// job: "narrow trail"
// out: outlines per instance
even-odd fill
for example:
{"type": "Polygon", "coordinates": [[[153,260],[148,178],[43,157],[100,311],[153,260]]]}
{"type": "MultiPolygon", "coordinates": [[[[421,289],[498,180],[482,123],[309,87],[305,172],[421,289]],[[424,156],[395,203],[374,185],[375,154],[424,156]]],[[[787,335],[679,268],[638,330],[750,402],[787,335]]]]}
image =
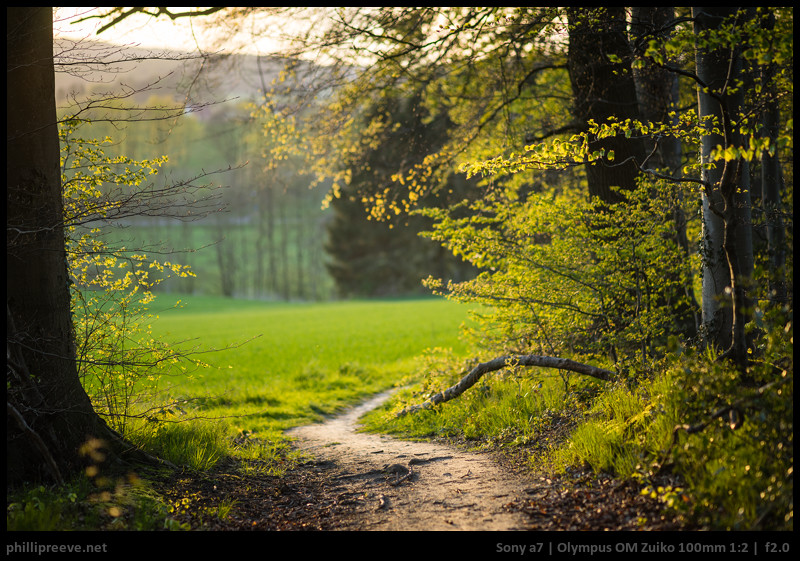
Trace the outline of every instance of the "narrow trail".
{"type": "MultiPolygon", "coordinates": [[[[470,531],[477,536],[508,530],[545,531],[672,531],[698,529],[674,512],[667,512],[662,501],[642,492],[639,485],[577,468],[559,475],[523,468],[518,457],[475,453],[438,443],[401,441],[387,436],[358,432],[358,419],[392,394],[384,393],[324,423],[296,428],[287,432],[296,447],[311,458],[277,477],[239,469],[236,461],[215,471],[190,476],[182,472],[170,475],[163,483],[166,495],[180,505],[190,497],[189,506],[176,513],[176,519],[194,529],[227,531],[253,530],[392,531],[470,531]],[[225,516],[208,515],[225,510],[225,516]]],[[[652,482],[656,485],[678,485],[669,474],[652,482]]],[[[459,538],[456,542],[472,553],[467,541],[459,538]]]]}
{"type": "Polygon", "coordinates": [[[526,516],[512,505],[515,498],[522,496],[530,484],[506,472],[486,456],[433,443],[401,441],[387,436],[357,432],[359,417],[389,398],[392,392],[386,392],[326,422],[292,429],[286,433],[296,439],[296,447],[312,456],[318,464],[324,464],[332,469],[331,491],[340,503],[351,505],[352,515],[342,520],[339,530],[433,530],[494,531],[526,529],[526,516]]]}

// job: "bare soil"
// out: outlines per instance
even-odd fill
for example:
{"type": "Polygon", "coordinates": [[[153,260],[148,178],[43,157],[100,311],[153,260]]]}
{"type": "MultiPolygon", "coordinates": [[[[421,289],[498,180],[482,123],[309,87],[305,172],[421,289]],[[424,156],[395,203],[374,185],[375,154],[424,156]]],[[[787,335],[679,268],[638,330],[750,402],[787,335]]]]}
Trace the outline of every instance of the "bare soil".
{"type": "Polygon", "coordinates": [[[308,454],[309,460],[281,477],[246,475],[234,465],[222,466],[213,472],[197,476],[178,477],[168,484],[168,494],[176,499],[190,497],[176,517],[196,530],[443,531],[447,530],[478,531],[598,531],[643,530],[669,531],[694,529],[674,516],[664,513],[661,503],[641,495],[635,486],[580,470],[559,478],[530,470],[529,464],[514,456],[470,451],[451,443],[404,441],[385,436],[358,432],[358,418],[389,396],[385,393],[324,423],[289,430],[299,449],[308,454]],[[231,507],[223,512],[219,505],[231,507]]]}
{"type": "Polygon", "coordinates": [[[342,415],[321,424],[306,426],[290,431],[289,435],[298,439],[297,446],[330,467],[331,490],[339,500],[349,501],[353,508],[351,515],[339,521],[337,530],[520,530],[525,528],[527,516],[512,505],[515,499],[525,494],[525,482],[499,468],[488,456],[456,449],[436,443],[404,441],[385,436],[356,432],[357,420],[364,413],[380,404],[387,396],[383,394],[342,415]]]}

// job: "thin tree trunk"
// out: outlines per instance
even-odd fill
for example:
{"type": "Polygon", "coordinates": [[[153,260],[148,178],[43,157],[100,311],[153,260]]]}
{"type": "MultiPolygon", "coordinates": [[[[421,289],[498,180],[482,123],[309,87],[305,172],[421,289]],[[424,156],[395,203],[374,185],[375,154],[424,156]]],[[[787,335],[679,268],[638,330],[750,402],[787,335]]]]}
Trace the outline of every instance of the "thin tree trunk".
{"type": "MultiPolygon", "coordinates": [[[[189,223],[184,221],[180,225],[183,249],[187,251],[193,247],[193,227],[189,223]]],[[[196,277],[190,275],[178,280],[181,286],[181,291],[187,294],[193,294],[196,282],[196,277]]],[[[187,252],[185,266],[192,267],[194,259],[193,261],[187,252]]]]}
{"type": "MultiPolygon", "coordinates": [[[[224,296],[232,297],[236,288],[236,259],[235,250],[236,244],[232,233],[226,236],[226,229],[222,222],[221,218],[217,216],[216,225],[216,230],[219,239],[215,245],[216,253],[221,285],[221,291],[224,296]],[[223,243],[227,240],[228,244],[223,243]]],[[[233,232],[234,227],[230,227],[230,232],[233,232]]]]}
{"type": "MultiPolygon", "coordinates": [[[[671,34],[669,24],[674,18],[674,7],[633,7],[630,27],[634,53],[641,65],[633,70],[639,114],[642,121],[656,123],[677,123],[678,75],[662,66],[656,65],[643,56],[650,40],[654,38],[665,40],[671,34]],[[676,115],[670,118],[670,111],[675,111],[676,115]]],[[[675,175],[681,164],[681,143],[676,137],[667,137],[660,140],[657,151],[649,161],[649,166],[669,171],[669,175],[675,175]]],[[[655,147],[655,140],[645,140],[644,152],[650,154],[655,147]]]]}
{"type": "MultiPolygon", "coordinates": [[[[644,122],[677,124],[677,113],[679,98],[678,75],[668,69],[654,63],[643,55],[649,43],[655,36],[665,41],[671,32],[670,24],[675,18],[674,7],[633,7],[631,19],[631,40],[635,54],[640,64],[634,74],[640,119],[644,122]]],[[[690,248],[687,233],[687,220],[682,206],[683,198],[680,187],[676,185],[673,192],[676,203],[672,216],[668,217],[674,224],[674,240],[683,251],[685,282],[681,294],[669,294],[668,299],[682,303],[673,308],[681,332],[687,335],[696,334],[700,326],[699,307],[694,294],[690,260],[693,252],[690,248]]],[[[657,140],[645,140],[645,152],[652,155],[648,161],[648,168],[655,168],[670,176],[678,176],[681,165],[682,150],[679,138],[668,136],[657,140]]]]}
{"type": "Polygon", "coordinates": [[[295,184],[292,188],[294,192],[292,197],[295,201],[295,215],[297,223],[295,229],[295,260],[297,271],[296,289],[298,298],[303,299],[307,299],[306,272],[306,250],[305,227],[307,222],[305,214],[306,209],[303,188],[295,184]]]}
{"type": "MultiPolygon", "coordinates": [[[[782,217],[781,193],[784,187],[783,175],[777,150],[777,142],[779,123],[779,109],[771,83],[775,70],[775,64],[769,63],[762,68],[762,86],[769,97],[762,119],[763,135],[770,139],[770,144],[776,148],[773,154],[766,150],[761,155],[761,177],[762,203],[766,221],[767,250],[770,270],[770,297],[773,302],[780,305],[787,301],[785,266],[784,228],[782,217]]],[[[774,27],[774,14],[770,13],[762,16],[762,27],[771,31],[774,27]]]]}
{"type": "MultiPolygon", "coordinates": [[[[752,277],[753,261],[749,171],[746,160],[740,159],[716,163],[716,169],[704,170],[704,179],[708,188],[703,191],[703,272],[702,303],[704,333],[708,341],[724,350],[727,355],[740,362],[746,359],[747,344],[744,329],[748,305],[747,289],[752,277]]],[[[718,146],[725,148],[742,145],[742,140],[732,124],[742,104],[742,93],[735,82],[741,74],[742,63],[737,47],[708,50],[699,45],[696,51],[697,76],[706,87],[698,87],[698,111],[700,119],[712,117],[719,123],[721,134],[710,131],[702,137],[701,157],[704,163],[709,161],[711,152],[718,146]]],[[[738,8],[716,7],[694,7],[695,34],[699,34],[719,28],[725,18],[736,13],[738,8]]]]}
{"type": "Polygon", "coordinates": [[[280,226],[280,258],[282,269],[282,279],[281,294],[283,299],[287,301],[291,299],[290,263],[289,248],[290,243],[289,230],[289,220],[288,205],[286,200],[287,196],[287,186],[282,179],[279,184],[283,187],[283,194],[280,205],[278,208],[278,219],[280,226]]]}
{"type": "Polygon", "coordinates": [[[278,292],[278,269],[276,243],[276,220],[274,186],[269,175],[264,178],[265,184],[262,190],[262,196],[259,204],[261,217],[261,235],[263,238],[262,242],[267,246],[265,250],[266,256],[267,268],[265,285],[267,294],[271,297],[275,296],[278,292]]]}

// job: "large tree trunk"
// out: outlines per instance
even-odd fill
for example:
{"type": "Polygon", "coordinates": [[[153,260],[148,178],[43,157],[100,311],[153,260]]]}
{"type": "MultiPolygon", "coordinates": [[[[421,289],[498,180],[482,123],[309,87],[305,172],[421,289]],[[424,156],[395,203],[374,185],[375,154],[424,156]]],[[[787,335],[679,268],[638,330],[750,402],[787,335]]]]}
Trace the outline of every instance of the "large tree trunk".
{"type": "Polygon", "coordinates": [[[46,7],[7,7],[7,426],[7,481],[11,483],[49,477],[58,481],[82,466],[79,448],[90,439],[107,439],[114,436],[94,410],[80,382],[75,362],[74,336],[71,318],[60,173],[60,154],[55,103],[52,8],[46,7]]]}
{"type": "MultiPolygon", "coordinates": [[[[702,194],[703,214],[703,265],[702,308],[704,332],[709,343],[716,345],[737,361],[745,361],[747,348],[744,329],[748,305],[747,288],[752,276],[753,266],[752,233],[749,175],[747,162],[741,159],[715,163],[717,168],[703,171],[707,187],[702,194]]],[[[698,87],[698,111],[701,121],[708,117],[716,118],[721,132],[709,130],[702,138],[701,156],[703,163],[709,162],[711,152],[718,146],[725,148],[742,145],[742,139],[732,123],[741,107],[743,99],[742,90],[734,85],[741,74],[742,63],[737,48],[708,49],[699,44],[696,50],[697,77],[706,87],[698,87]]],[[[693,7],[695,33],[699,34],[719,28],[725,18],[736,13],[737,8],[719,7],[693,7]]]]}
{"type": "MultiPolygon", "coordinates": [[[[674,7],[632,7],[631,12],[630,32],[634,55],[640,64],[633,71],[639,115],[642,121],[656,123],[677,122],[678,96],[678,75],[663,66],[655,64],[643,56],[651,39],[667,40],[672,30],[670,24],[674,19],[674,7]],[[675,116],[670,116],[671,111],[675,111],[675,116]]],[[[676,175],[681,165],[681,143],[676,137],[665,137],[660,140],[656,151],[648,162],[648,166],[666,171],[671,175],[676,175]]],[[[649,154],[655,147],[655,140],[645,140],[645,152],[649,154]]]]}
{"type": "MultiPolygon", "coordinates": [[[[568,8],[569,38],[568,67],[574,98],[574,115],[577,121],[583,123],[593,120],[599,124],[613,117],[620,119],[638,119],[638,107],[635,86],[631,69],[631,54],[627,34],[627,25],[624,8],[584,8],[568,8]]],[[[613,163],[605,160],[600,163],[588,166],[586,171],[590,195],[598,197],[607,202],[619,202],[623,197],[613,189],[624,191],[634,190],[639,170],[637,164],[642,162],[644,152],[641,143],[618,135],[590,143],[590,151],[601,150],[614,151],[615,157],[613,163]],[[637,159],[621,164],[631,156],[637,159]]]]}

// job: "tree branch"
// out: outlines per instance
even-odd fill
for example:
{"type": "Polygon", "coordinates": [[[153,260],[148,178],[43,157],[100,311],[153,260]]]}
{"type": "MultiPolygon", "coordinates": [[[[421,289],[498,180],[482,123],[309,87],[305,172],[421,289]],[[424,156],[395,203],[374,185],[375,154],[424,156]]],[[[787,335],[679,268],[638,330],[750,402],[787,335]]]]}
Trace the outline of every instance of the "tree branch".
{"type": "Polygon", "coordinates": [[[205,10],[178,12],[171,12],[169,8],[163,7],[156,8],[156,11],[152,12],[143,7],[134,7],[125,12],[123,7],[117,7],[106,13],[86,17],[76,21],[78,23],[91,19],[103,19],[118,14],[113,20],[100,28],[97,32],[98,35],[136,13],[140,13],[154,17],[165,15],[172,20],[183,17],[189,17],[210,15],[225,8],[223,7],[210,7],[205,10]]]}
{"type": "Polygon", "coordinates": [[[21,432],[27,436],[41,455],[55,481],[60,485],[64,485],[64,480],[54,459],[47,446],[39,435],[32,429],[18,410],[11,403],[7,401],[7,415],[15,419],[21,432]]]}
{"type": "Polygon", "coordinates": [[[615,380],[616,374],[611,371],[580,363],[568,359],[536,355],[524,355],[516,356],[506,355],[477,365],[456,384],[447,389],[432,396],[424,403],[410,406],[403,409],[396,416],[400,417],[424,409],[428,409],[440,403],[446,402],[459,396],[478,382],[483,375],[510,366],[524,366],[552,368],[570,371],[589,376],[605,381],[615,380]]]}

